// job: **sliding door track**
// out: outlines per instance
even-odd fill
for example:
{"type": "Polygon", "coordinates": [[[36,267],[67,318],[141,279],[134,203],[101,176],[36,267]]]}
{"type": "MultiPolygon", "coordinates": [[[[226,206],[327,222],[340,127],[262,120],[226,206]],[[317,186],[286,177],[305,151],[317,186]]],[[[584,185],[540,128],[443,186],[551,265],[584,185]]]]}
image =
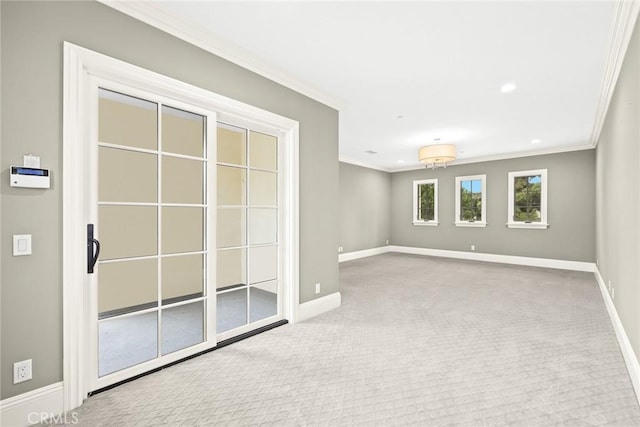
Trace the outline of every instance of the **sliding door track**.
{"type": "Polygon", "coordinates": [[[105,391],[112,389],[121,385],[135,380],[140,378],[185,361],[202,355],[219,349],[253,336],[267,331],[283,325],[287,324],[288,320],[284,319],[279,321],[256,329],[239,335],[219,342],[215,347],[200,352],[170,363],[124,380],[88,393],[88,396],[92,396],[105,391]]]}

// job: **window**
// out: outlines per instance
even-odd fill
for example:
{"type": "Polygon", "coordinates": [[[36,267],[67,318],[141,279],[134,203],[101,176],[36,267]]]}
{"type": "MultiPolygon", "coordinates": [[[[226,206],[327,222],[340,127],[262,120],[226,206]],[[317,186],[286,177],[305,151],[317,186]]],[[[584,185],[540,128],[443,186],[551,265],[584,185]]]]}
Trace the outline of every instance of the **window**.
{"type": "Polygon", "coordinates": [[[438,179],[430,179],[428,180],[413,181],[413,225],[423,225],[438,226],[438,179]]]}
{"type": "Polygon", "coordinates": [[[507,225],[511,228],[547,228],[547,169],[529,171],[509,172],[508,219],[507,225]]]}
{"type": "Polygon", "coordinates": [[[486,227],[486,175],[477,175],[473,176],[456,177],[456,191],[455,196],[456,202],[455,215],[455,222],[456,226],[465,226],[486,227]]]}

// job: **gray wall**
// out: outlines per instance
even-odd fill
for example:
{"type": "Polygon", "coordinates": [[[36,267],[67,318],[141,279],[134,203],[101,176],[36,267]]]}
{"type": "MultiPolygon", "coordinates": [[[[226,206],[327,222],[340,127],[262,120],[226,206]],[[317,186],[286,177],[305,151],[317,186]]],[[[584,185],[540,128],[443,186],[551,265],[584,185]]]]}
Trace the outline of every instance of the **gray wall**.
{"type": "Polygon", "coordinates": [[[595,200],[595,150],[580,151],[450,166],[445,169],[430,170],[424,169],[392,174],[391,219],[391,244],[404,246],[461,251],[470,251],[470,245],[476,245],[476,252],[590,262],[595,261],[595,200]],[[506,227],[507,218],[508,172],[544,168],[548,169],[548,229],[510,229],[506,227]],[[457,227],[454,224],[455,176],[486,174],[487,192],[487,228],[457,227]],[[416,180],[438,178],[439,192],[439,227],[412,226],[412,182],[416,180]]]}
{"type": "Polygon", "coordinates": [[[1,1],[2,125],[2,205],[1,242],[2,256],[1,357],[1,399],[6,398],[62,380],[62,302],[61,189],[63,41],[68,41],[296,120],[300,121],[300,302],[315,299],[314,284],[321,281],[324,295],[338,291],[338,272],[336,250],[338,243],[338,112],[330,108],[100,4],[93,2],[17,2],[1,1]],[[23,154],[31,152],[41,155],[43,167],[52,168],[53,184],[50,190],[21,190],[8,187],[8,169],[11,163],[21,163],[23,154]],[[11,257],[11,234],[33,234],[33,256],[11,257]],[[17,385],[12,385],[12,363],[28,358],[33,358],[33,380],[17,385]]]}
{"type": "Polygon", "coordinates": [[[640,194],[638,187],[640,176],[640,25],[637,23],[629,46],[597,147],[596,174],[597,178],[596,191],[596,231],[597,256],[600,272],[606,284],[610,281],[615,291],[614,304],[637,357],[640,357],[640,207],[640,194]]]}
{"type": "Polygon", "coordinates": [[[340,223],[339,246],[343,247],[345,253],[384,246],[390,238],[391,190],[391,174],[389,173],[341,162],[339,167],[340,175],[339,179],[340,193],[340,223]]]}

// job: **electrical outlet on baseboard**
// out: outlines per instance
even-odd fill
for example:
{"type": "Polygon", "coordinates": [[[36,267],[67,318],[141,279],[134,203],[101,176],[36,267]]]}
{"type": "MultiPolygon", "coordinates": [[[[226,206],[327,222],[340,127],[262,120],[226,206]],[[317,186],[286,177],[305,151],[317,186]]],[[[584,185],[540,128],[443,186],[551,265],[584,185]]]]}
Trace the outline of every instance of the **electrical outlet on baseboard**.
{"type": "Polygon", "coordinates": [[[612,300],[615,300],[615,288],[612,288],[611,291],[611,296],[612,300]]]}
{"type": "Polygon", "coordinates": [[[321,285],[320,283],[316,283],[315,286],[315,293],[318,294],[321,292],[321,285]]]}

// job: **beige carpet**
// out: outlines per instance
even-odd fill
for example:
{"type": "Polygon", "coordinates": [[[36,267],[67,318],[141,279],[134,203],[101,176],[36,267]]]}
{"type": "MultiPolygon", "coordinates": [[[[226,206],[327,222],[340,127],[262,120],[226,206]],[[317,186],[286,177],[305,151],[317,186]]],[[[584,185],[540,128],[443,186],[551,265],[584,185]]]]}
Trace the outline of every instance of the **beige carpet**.
{"type": "Polygon", "coordinates": [[[93,426],[170,425],[296,425],[559,426],[640,426],[640,411],[603,302],[592,273],[584,273],[395,254],[388,254],[340,264],[340,275],[343,307],[300,324],[283,326],[92,397],[76,411],[81,425],[93,426]]]}

